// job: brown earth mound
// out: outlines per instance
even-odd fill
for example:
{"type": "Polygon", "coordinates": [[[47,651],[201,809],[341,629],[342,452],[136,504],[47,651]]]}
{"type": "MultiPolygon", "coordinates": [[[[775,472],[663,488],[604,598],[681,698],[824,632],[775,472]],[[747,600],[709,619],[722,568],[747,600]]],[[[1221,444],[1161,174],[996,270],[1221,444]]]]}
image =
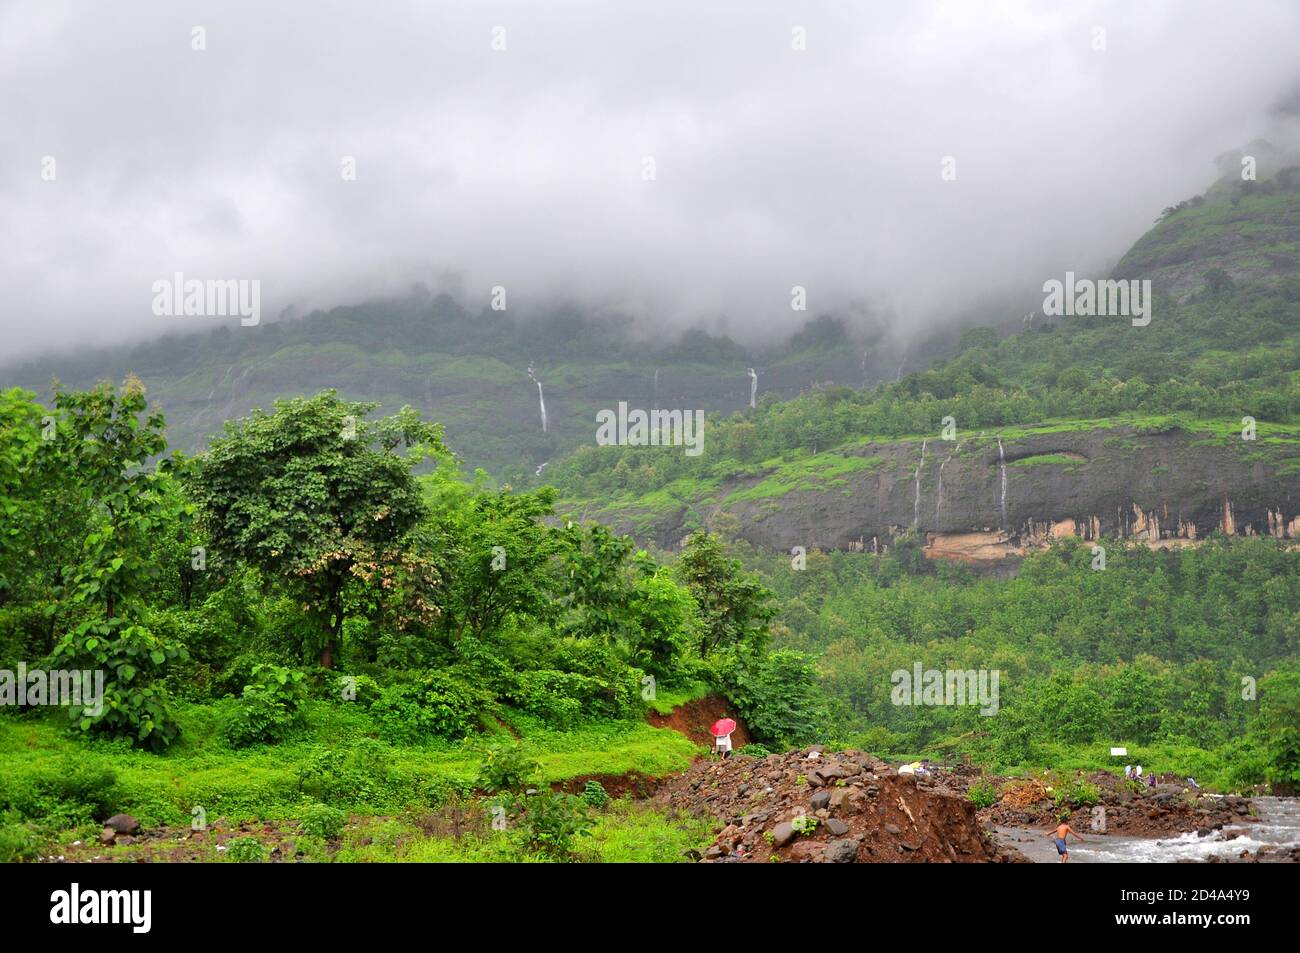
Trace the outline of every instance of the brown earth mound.
{"type": "MultiPolygon", "coordinates": [[[[1235,796],[1213,797],[1184,784],[1164,783],[1149,788],[1132,784],[1109,772],[1098,771],[1086,775],[1084,779],[1098,788],[1099,804],[1105,812],[1095,812],[1093,806],[1079,807],[1072,811],[1070,820],[1077,830],[1086,834],[1088,830],[1132,836],[1157,837],[1190,832],[1217,830],[1228,824],[1248,823],[1256,819],[1249,798],[1235,796]]],[[[999,803],[980,812],[981,819],[1000,827],[1027,826],[1047,828],[1055,824],[1062,809],[1055,804],[1043,782],[1014,782],[1001,786],[999,803]],[[1031,784],[1041,789],[1042,797],[1031,801],[1016,797],[1025,793],[1031,784]]],[[[995,785],[1000,779],[989,778],[995,785]]]]}
{"type": "Polygon", "coordinates": [[[719,695],[712,695],[693,700],[675,708],[669,715],[663,715],[650,710],[647,717],[650,724],[656,727],[674,729],[699,745],[713,746],[713,738],[709,728],[721,718],[731,718],[736,721],[738,726],[732,737],[733,750],[751,743],[751,737],[743,720],[739,718],[726,700],[719,695]]]}
{"type": "Polygon", "coordinates": [[[972,803],[911,775],[899,775],[888,765],[861,751],[826,753],[816,747],[763,758],[734,757],[725,761],[702,761],[658,790],[655,799],[672,806],[713,816],[725,826],[702,859],[712,862],[788,861],[796,862],[1025,862],[1017,851],[996,845],[982,828],[972,803]]]}

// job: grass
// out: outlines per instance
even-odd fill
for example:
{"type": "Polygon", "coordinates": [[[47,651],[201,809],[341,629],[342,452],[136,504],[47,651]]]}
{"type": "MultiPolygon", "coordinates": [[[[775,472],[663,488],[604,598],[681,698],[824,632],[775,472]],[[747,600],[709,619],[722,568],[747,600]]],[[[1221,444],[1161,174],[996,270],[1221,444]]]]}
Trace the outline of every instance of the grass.
{"type": "MultiPolygon", "coordinates": [[[[305,800],[301,776],[324,751],[337,751],[346,774],[332,780],[327,792],[312,795],[352,814],[383,814],[434,801],[448,790],[468,791],[476,777],[484,738],[422,746],[395,746],[375,739],[375,727],[366,711],[340,702],[310,702],[305,726],[282,745],[231,749],[219,733],[221,705],[179,705],[182,738],[163,755],[134,750],[121,743],[87,742],[68,734],[54,717],[0,717],[0,807],[28,794],[39,781],[67,771],[69,765],[110,769],[116,776],[110,811],[133,814],[147,825],[188,823],[193,808],[201,806],[209,818],[280,820],[296,818],[305,800]]],[[[523,716],[511,716],[509,720],[540,767],[542,783],[551,783],[591,774],[663,776],[685,770],[699,751],[694,744],[676,732],[633,721],[594,722],[565,732],[546,728],[523,716]]]]}
{"type": "Polygon", "coordinates": [[[1059,453],[1050,453],[1029,456],[1017,459],[1008,463],[1008,467],[1029,467],[1043,465],[1055,465],[1071,467],[1083,466],[1087,461],[1080,457],[1059,453]]]}
{"type": "Polygon", "coordinates": [[[669,715],[676,708],[704,697],[710,693],[709,685],[699,682],[680,687],[672,687],[656,686],[656,695],[655,699],[647,703],[650,709],[660,715],[669,715]]]}
{"type": "MultiPolygon", "coordinates": [[[[688,850],[702,851],[713,838],[714,825],[706,820],[619,798],[592,815],[594,823],[589,836],[576,839],[574,860],[599,863],[662,863],[685,862],[688,850]]],[[[409,817],[384,818],[370,824],[353,825],[345,834],[334,860],[338,862],[419,862],[423,863],[506,862],[543,862],[547,859],[526,847],[514,831],[477,831],[458,838],[428,835],[409,817]]]]}

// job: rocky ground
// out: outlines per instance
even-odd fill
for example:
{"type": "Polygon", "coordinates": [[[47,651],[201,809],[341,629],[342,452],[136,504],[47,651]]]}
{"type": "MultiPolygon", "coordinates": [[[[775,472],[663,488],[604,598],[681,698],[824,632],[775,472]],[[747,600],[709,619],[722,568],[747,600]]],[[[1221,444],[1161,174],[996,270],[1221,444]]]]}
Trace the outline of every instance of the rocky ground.
{"type": "Polygon", "coordinates": [[[708,862],[1022,862],[1026,859],[1015,850],[999,846],[983,829],[973,804],[967,798],[923,778],[897,773],[891,766],[861,751],[826,752],[815,747],[759,759],[736,757],[723,761],[701,761],[662,787],[654,797],[677,808],[709,814],[725,825],[701,860],[708,862]]]}
{"type": "MultiPolygon", "coordinates": [[[[1255,819],[1249,798],[1237,796],[1215,797],[1184,784],[1175,783],[1172,777],[1152,788],[1128,783],[1122,777],[1101,771],[1088,774],[1083,778],[1098,789],[1099,805],[1076,807],[1071,811],[1070,822],[1081,833],[1093,832],[1145,837],[1159,837],[1182,833],[1197,832],[1203,835],[1222,829],[1225,825],[1248,823],[1255,819]],[[1094,809],[1098,806],[1104,808],[1104,815],[1094,809]]],[[[1047,828],[1054,825],[1062,810],[1049,795],[1025,806],[1008,804],[1005,794],[997,804],[978,812],[982,821],[1001,827],[1047,828]]],[[[952,773],[937,782],[956,791],[964,792],[977,781],[978,775],[952,773]]],[[[1008,779],[987,777],[982,779],[1002,791],[1008,779]]]]}

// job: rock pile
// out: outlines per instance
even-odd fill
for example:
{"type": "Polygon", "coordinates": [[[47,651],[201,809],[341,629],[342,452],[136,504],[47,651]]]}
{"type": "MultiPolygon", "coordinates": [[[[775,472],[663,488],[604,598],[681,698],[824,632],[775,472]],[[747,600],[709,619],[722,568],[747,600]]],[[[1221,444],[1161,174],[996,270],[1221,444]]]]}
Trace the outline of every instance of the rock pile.
{"type": "Polygon", "coordinates": [[[723,761],[701,761],[656,792],[656,800],[693,812],[711,814],[724,826],[702,859],[707,862],[901,862],[1024,862],[1019,852],[996,845],[982,828],[972,803],[912,775],[899,775],[891,766],[863,752],[851,750],[831,753],[816,747],[755,759],[739,756],[723,761]]]}

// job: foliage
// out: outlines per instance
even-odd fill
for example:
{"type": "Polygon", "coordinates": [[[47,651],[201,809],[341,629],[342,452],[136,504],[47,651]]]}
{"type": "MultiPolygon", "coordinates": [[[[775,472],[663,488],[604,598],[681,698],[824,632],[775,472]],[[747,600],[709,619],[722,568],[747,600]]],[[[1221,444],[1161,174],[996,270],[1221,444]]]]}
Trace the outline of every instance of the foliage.
{"type": "Polygon", "coordinates": [[[254,744],[268,744],[282,741],[290,730],[300,724],[302,703],[305,697],[304,681],[305,675],[300,671],[270,664],[256,664],[252,670],[253,681],[244,687],[242,696],[224,728],[225,737],[234,746],[239,747],[254,744]]]}
{"type": "Polygon", "coordinates": [[[591,808],[598,809],[605,807],[610,802],[610,797],[602,784],[598,781],[588,780],[585,784],[581,796],[582,800],[591,808]]]}
{"type": "Polygon", "coordinates": [[[263,844],[254,837],[243,837],[233,839],[226,843],[226,855],[230,862],[239,863],[262,863],[266,856],[266,850],[263,844]]]}
{"type": "Polygon", "coordinates": [[[812,834],[816,829],[818,825],[818,818],[812,815],[802,814],[794,817],[790,822],[794,830],[797,834],[804,835],[812,834]]]}
{"type": "Polygon", "coordinates": [[[304,807],[301,813],[300,826],[304,833],[328,841],[334,840],[342,834],[348,819],[346,812],[325,804],[313,803],[304,807]]]}
{"type": "Polygon", "coordinates": [[[95,677],[104,676],[103,693],[99,703],[67,707],[71,727],[78,732],[128,738],[136,744],[158,750],[172,743],[179,731],[168,696],[161,683],[167,664],[187,657],[184,649],[157,639],[143,626],[125,624],[122,619],[111,618],[106,620],[88,619],[60,642],[51,657],[55,667],[93,674],[89,684],[82,678],[82,697],[83,703],[95,677]]]}
{"type": "Polygon", "coordinates": [[[978,810],[990,807],[997,803],[998,793],[994,785],[986,781],[982,781],[970,786],[967,792],[968,799],[975,805],[978,810]]]}
{"type": "Polygon", "coordinates": [[[248,419],[227,423],[223,434],[197,462],[187,487],[199,505],[214,547],[263,570],[298,595],[305,609],[318,620],[321,666],[332,667],[347,611],[366,602],[354,592],[361,581],[375,580],[370,592],[381,592],[394,584],[393,568],[407,535],[426,511],[410,468],[427,457],[444,455],[439,428],[422,423],[410,408],[382,421],[363,420],[376,405],[343,401],[330,390],[313,397],[278,402],[272,415],[256,409],[248,419]],[[400,444],[408,448],[405,457],[394,452],[400,444]]]}
{"type": "Polygon", "coordinates": [[[410,743],[422,743],[436,738],[455,739],[468,735],[478,727],[480,715],[493,707],[493,696],[475,685],[467,673],[453,670],[412,673],[413,677],[385,687],[370,709],[381,727],[381,735],[388,740],[410,743]]]}
{"type": "Polygon", "coordinates": [[[567,859],[573,856],[575,838],[590,837],[593,824],[583,798],[560,792],[543,792],[525,798],[523,804],[522,825],[528,845],[552,858],[567,859]]]}
{"type": "Polygon", "coordinates": [[[494,743],[485,748],[475,782],[475,786],[489,793],[522,791],[537,775],[540,765],[531,758],[522,744],[510,744],[494,743]]]}
{"type": "Polygon", "coordinates": [[[1100,793],[1097,786],[1080,777],[1075,777],[1056,787],[1053,793],[1053,800],[1058,808],[1068,807],[1074,809],[1093,806],[1100,802],[1100,793]]]}

